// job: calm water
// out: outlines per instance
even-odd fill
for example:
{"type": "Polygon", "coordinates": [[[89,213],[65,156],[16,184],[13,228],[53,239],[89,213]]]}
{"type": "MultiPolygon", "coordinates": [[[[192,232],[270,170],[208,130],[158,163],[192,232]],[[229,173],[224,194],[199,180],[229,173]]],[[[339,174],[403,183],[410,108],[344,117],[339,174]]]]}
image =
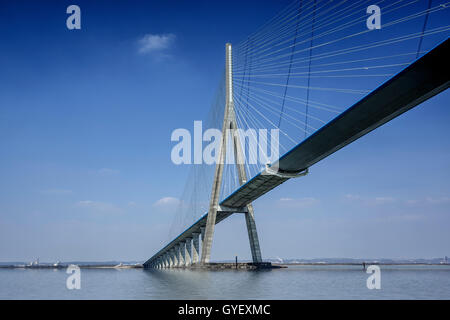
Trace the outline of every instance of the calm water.
{"type": "Polygon", "coordinates": [[[297,266],[286,269],[255,272],[241,271],[216,271],[158,270],[126,269],[122,270],[108,269],[81,269],[81,290],[67,290],[65,281],[69,275],[63,270],[0,269],[0,299],[450,299],[450,266],[381,266],[381,290],[370,290],[365,286],[368,275],[359,266],[297,266]]]}

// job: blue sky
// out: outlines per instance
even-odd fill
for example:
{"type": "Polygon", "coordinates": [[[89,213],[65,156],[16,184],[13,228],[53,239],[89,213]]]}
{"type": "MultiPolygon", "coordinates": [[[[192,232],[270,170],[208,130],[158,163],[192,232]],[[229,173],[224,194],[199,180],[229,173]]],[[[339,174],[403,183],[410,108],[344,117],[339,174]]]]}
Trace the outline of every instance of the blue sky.
{"type": "MultiPolygon", "coordinates": [[[[170,161],[171,133],[175,128],[192,128],[194,120],[203,119],[209,108],[223,70],[224,43],[238,43],[291,1],[289,1],[215,1],[77,1],[82,13],[82,30],[66,29],[66,7],[74,2],[60,1],[1,1],[0,6],[0,169],[0,261],[29,260],[39,257],[43,260],[143,260],[152,255],[167,239],[175,203],[169,199],[180,196],[188,171],[187,166],[176,166],[170,161]]],[[[312,168],[309,176],[285,184],[254,203],[263,256],[312,258],[321,257],[435,257],[450,255],[450,191],[449,92],[444,92],[343,149],[312,168]]],[[[243,215],[235,215],[217,226],[212,259],[248,258],[250,254],[243,215]]]]}

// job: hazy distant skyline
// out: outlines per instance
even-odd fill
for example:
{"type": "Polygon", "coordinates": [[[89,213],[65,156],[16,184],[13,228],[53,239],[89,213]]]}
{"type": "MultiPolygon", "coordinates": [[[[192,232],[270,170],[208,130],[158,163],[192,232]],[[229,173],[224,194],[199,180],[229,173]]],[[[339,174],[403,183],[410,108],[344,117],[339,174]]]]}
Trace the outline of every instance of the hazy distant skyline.
{"type": "MultiPolygon", "coordinates": [[[[170,160],[170,133],[177,128],[191,128],[194,120],[203,119],[209,108],[222,71],[225,42],[238,43],[291,1],[252,1],[145,2],[109,1],[76,1],[82,11],[82,30],[67,31],[65,9],[71,2],[3,1],[0,6],[0,71],[0,261],[29,261],[39,257],[41,261],[65,261],[146,260],[166,242],[177,199],[182,191],[189,167],[174,165],[170,160]]],[[[309,176],[284,183],[254,203],[256,220],[263,258],[430,258],[450,256],[450,128],[449,91],[433,98],[311,167],[309,176]]],[[[212,260],[232,259],[235,255],[249,260],[250,254],[244,216],[237,214],[217,225],[212,251],[212,260]]],[[[431,44],[424,41],[424,49],[431,44]]]]}

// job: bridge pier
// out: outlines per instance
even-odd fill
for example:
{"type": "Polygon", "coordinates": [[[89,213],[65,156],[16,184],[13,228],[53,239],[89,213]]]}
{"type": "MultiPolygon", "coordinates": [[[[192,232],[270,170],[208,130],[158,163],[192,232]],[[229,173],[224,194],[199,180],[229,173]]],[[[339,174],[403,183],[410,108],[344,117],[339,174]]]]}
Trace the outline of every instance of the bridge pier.
{"type": "Polygon", "coordinates": [[[178,266],[178,261],[176,251],[175,247],[174,249],[173,247],[170,251],[171,257],[172,255],[172,260],[173,262],[172,267],[175,268],[178,266]]]}
{"type": "Polygon", "coordinates": [[[178,267],[183,267],[184,265],[184,254],[185,246],[183,242],[181,242],[177,245],[178,249],[178,267]]]}
{"type": "Polygon", "coordinates": [[[203,248],[204,243],[205,231],[206,227],[205,226],[201,226],[203,227],[200,227],[201,233],[201,244],[203,248]]]}
{"type": "Polygon", "coordinates": [[[170,264],[169,262],[169,258],[167,253],[165,253],[164,256],[164,268],[169,268],[170,264]]]}
{"type": "Polygon", "coordinates": [[[172,266],[172,261],[171,256],[169,252],[166,253],[168,265],[167,268],[171,268],[172,266]]]}
{"type": "Polygon", "coordinates": [[[192,244],[192,264],[197,264],[199,261],[199,247],[200,249],[199,239],[200,233],[193,233],[192,244]]]}
{"type": "Polygon", "coordinates": [[[191,254],[192,244],[192,240],[191,238],[187,238],[185,241],[185,251],[184,249],[185,256],[184,254],[185,266],[187,267],[191,265],[191,254]]]}
{"type": "Polygon", "coordinates": [[[185,267],[186,265],[186,241],[179,242],[181,243],[180,251],[183,259],[183,261],[182,265],[179,266],[181,267],[185,267]]]}

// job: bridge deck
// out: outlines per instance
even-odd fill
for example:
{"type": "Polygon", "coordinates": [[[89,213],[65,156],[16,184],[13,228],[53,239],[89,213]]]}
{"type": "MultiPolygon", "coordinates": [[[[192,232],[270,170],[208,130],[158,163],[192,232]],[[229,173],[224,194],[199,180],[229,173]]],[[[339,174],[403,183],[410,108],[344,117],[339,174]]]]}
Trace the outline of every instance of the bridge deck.
{"type": "MultiPolygon", "coordinates": [[[[281,171],[294,173],[303,171],[333,153],[373,130],[448,88],[450,84],[450,76],[448,58],[450,54],[450,41],[448,39],[413,63],[348,109],[281,157],[274,165],[278,165],[281,171]]],[[[269,174],[267,171],[259,174],[243,185],[219,204],[229,207],[244,207],[272,189],[289,179],[269,174]]],[[[147,262],[169,250],[179,242],[191,237],[193,232],[200,232],[200,227],[206,226],[206,214],[151,258],[147,262]]],[[[216,223],[220,222],[232,213],[226,212],[218,212],[216,223]]]]}

